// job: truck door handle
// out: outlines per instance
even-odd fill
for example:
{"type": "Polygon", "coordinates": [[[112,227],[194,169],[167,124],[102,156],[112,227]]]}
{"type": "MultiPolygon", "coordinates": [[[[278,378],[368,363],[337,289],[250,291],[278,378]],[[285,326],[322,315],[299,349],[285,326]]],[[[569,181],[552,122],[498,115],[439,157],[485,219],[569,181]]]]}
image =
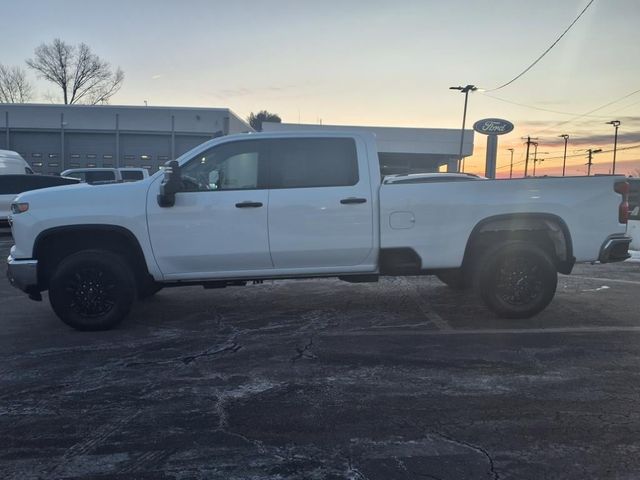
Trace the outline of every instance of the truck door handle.
{"type": "Polygon", "coordinates": [[[255,208],[262,207],[264,203],[260,202],[257,202],[245,201],[243,202],[237,203],[235,204],[236,208],[255,208]]]}
{"type": "Polygon", "coordinates": [[[366,203],[367,199],[365,198],[350,197],[340,200],[341,205],[342,204],[359,204],[366,203]]]}

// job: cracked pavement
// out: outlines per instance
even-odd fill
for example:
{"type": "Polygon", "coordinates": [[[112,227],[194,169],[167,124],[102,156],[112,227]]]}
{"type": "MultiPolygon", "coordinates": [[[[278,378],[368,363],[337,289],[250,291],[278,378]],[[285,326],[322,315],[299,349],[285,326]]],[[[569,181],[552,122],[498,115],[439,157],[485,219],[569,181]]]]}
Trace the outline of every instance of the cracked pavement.
{"type": "MultiPolygon", "coordinates": [[[[640,477],[640,413],[636,407],[640,398],[640,263],[577,267],[575,276],[560,278],[557,297],[547,310],[532,320],[514,322],[495,319],[471,294],[450,291],[434,278],[387,278],[376,284],[349,284],[334,280],[284,281],[210,291],[195,287],[168,289],[138,304],[123,326],[111,332],[75,332],[56,319],[47,302],[32,302],[0,278],[0,471],[3,479],[77,478],[122,479],[495,479],[586,478],[631,479],[640,477]]],[[[8,252],[8,237],[0,237],[0,255],[8,252]]]]}

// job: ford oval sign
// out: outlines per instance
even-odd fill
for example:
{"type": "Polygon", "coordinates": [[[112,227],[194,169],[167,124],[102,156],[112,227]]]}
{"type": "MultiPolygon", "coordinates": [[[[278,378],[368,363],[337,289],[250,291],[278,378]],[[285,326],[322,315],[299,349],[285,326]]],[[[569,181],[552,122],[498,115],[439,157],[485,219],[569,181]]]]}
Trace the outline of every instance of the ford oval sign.
{"type": "Polygon", "coordinates": [[[476,132],[487,135],[500,135],[509,133],[514,130],[514,125],[510,122],[506,120],[502,119],[495,118],[481,119],[474,123],[473,128],[476,132]]]}

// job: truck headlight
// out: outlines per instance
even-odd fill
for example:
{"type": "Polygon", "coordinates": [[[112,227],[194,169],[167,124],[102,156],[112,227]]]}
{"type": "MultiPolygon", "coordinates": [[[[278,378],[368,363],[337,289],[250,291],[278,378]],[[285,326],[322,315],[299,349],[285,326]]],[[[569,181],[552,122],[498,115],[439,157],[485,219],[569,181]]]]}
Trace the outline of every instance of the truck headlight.
{"type": "Polygon", "coordinates": [[[12,203],[11,206],[11,210],[12,214],[18,214],[23,213],[29,210],[29,203],[23,202],[25,203],[12,203]]]}

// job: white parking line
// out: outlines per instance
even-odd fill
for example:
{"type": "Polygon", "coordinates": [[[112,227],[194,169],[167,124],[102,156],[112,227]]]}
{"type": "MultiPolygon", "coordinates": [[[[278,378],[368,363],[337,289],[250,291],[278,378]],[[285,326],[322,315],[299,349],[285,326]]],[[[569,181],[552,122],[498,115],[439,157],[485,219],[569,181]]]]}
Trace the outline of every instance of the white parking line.
{"type": "Polygon", "coordinates": [[[439,331],[429,330],[396,330],[392,331],[386,330],[384,332],[367,330],[352,330],[340,332],[323,332],[320,336],[336,337],[343,336],[387,336],[391,335],[402,336],[428,336],[451,335],[503,335],[507,334],[514,335],[545,334],[557,334],[562,333],[571,334],[594,333],[640,333],[640,326],[608,326],[603,327],[593,326],[581,326],[577,327],[561,327],[522,329],[515,328],[497,329],[475,329],[443,330],[439,331]]]}
{"type": "Polygon", "coordinates": [[[401,277],[399,281],[406,285],[406,289],[411,298],[425,317],[429,320],[441,331],[449,331],[453,329],[441,316],[432,309],[430,305],[420,294],[416,288],[418,287],[405,278],[401,277]]]}

